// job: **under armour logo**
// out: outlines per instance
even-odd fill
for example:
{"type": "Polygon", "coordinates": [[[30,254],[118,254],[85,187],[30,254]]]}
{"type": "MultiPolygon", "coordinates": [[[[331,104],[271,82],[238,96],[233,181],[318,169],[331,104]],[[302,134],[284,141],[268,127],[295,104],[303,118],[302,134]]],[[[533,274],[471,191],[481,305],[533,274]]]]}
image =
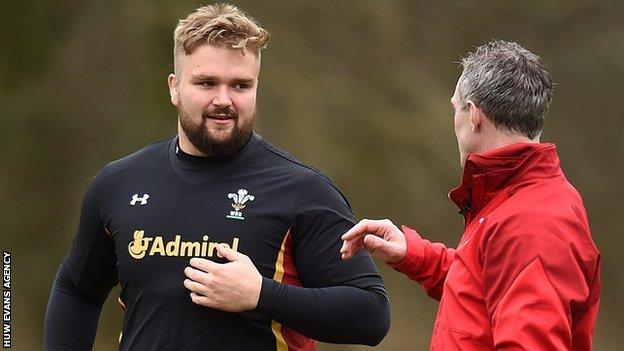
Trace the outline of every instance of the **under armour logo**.
{"type": "Polygon", "coordinates": [[[147,201],[150,196],[149,194],[144,194],[143,197],[139,197],[139,195],[138,194],[134,194],[130,203],[131,206],[134,206],[138,203],[136,202],[140,202],[140,205],[146,205],[147,203],[147,201]]]}

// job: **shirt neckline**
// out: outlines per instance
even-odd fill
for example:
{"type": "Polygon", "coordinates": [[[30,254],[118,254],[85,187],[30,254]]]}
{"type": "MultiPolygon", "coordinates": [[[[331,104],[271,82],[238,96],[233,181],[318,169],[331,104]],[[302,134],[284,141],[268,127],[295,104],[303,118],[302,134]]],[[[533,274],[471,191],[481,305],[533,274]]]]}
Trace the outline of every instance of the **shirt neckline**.
{"type": "Polygon", "coordinates": [[[239,165],[251,156],[260,144],[262,137],[254,132],[249,142],[236,154],[226,158],[214,158],[191,155],[184,152],[179,146],[179,136],[176,135],[170,142],[168,155],[170,165],[176,175],[189,185],[196,185],[215,178],[219,174],[239,165]]]}

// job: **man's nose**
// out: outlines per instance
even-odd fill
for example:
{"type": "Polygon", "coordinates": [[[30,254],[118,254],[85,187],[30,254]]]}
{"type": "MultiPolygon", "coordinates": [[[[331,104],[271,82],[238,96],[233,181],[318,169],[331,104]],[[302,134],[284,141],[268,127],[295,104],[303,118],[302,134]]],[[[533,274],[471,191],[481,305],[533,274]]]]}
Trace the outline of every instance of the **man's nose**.
{"type": "Polygon", "coordinates": [[[232,105],[232,101],[230,97],[230,93],[227,86],[220,86],[217,90],[216,95],[214,98],[212,103],[217,106],[228,106],[232,105]]]}

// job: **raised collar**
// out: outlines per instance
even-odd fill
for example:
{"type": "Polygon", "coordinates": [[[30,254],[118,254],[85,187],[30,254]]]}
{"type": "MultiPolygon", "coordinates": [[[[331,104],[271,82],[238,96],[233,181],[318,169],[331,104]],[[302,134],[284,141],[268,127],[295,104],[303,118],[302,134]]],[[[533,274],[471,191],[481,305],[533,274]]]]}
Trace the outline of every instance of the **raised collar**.
{"type": "Polygon", "coordinates": [[[460,213],[471,212],[477,212],[481,209],[502,190],[511,186],[540,178],[547,178],[561,175],[560,163],[556,151],[556,146],[551,143],[515,143],[477,154],[469,154],[465,164],[461,184],[449,192],[449,198],[460,208],[460,213]]]}
{"type": "Polygon", "coordinates": [[[262,137],[254,132],[249,142],[236,154],[226,158],[215,159],[190,155],[184,153],[179,149],[178,136],[174,137],[169,144],[169,160],[175,174],[187,183],[191,185],[196,185],[202,183],[238,167],[242,167],[249,158],[253,156],[255,151],[261,143],[262,137]]]}

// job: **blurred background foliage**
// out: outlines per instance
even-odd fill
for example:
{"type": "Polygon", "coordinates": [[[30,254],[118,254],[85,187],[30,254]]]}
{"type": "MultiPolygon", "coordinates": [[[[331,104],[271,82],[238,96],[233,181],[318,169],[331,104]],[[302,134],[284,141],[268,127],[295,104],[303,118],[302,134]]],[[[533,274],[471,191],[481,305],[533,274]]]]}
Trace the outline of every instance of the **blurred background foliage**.
{"type": "MultiPolygon", "coordinates": [[[[459,182],[460,170],[449,99],[460,71],[456,63],[462,55],[493,38],[517,41],[542,56],[558,86],[542,139],[558,145],[563,168],[584,197],[595,239],[603,255],[603,295],[595,341],[596,350],[620,350],[624,341],[623,215],[624,163],[622,83],[624,79],[624,3],[620,1],[373,1],[234,1],[259,21],[273,36],[263,56],[257,129],[264,137],[329,175],[348,197],[358,217],[386,218],[413,226],[429,239],[457,245],[463,222],[445,195],[459,182]]],[[[172,71],[172,31],[178,20],[201,4],[195,1],[155,1],[1,0],[0,5],[0,135],[1,249],[13,251],[13,334],[15,350],[42,350],[43,317],[53,277],[71,242],[76,225],[81,198],[93,175],[106,163],[175,133],[176,113],[169,100],[165,77],[172,71]]],[[[426,350],[437,305],[415,284],[380,264],[393,305],[392,329],[378,350],[426,350]]],[[[102,313],[95,350],[115,350],[122,317],[113,292],[102,313]]],[[[364,350],[368,347],[320,345],[320,350],[364,350]]]]}

